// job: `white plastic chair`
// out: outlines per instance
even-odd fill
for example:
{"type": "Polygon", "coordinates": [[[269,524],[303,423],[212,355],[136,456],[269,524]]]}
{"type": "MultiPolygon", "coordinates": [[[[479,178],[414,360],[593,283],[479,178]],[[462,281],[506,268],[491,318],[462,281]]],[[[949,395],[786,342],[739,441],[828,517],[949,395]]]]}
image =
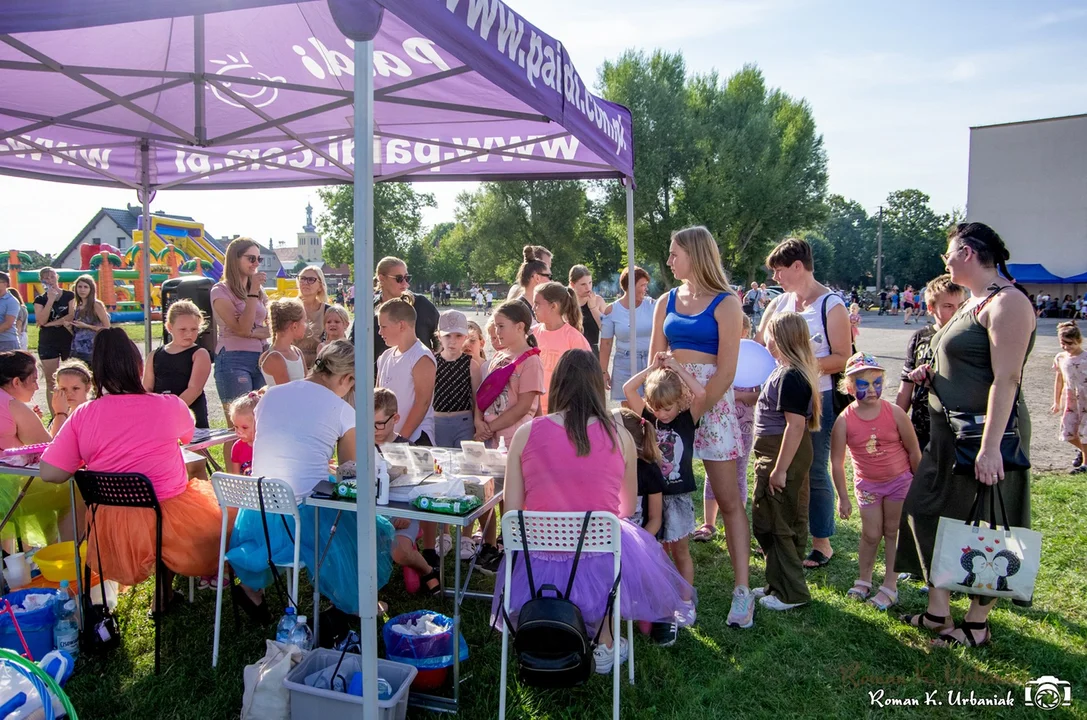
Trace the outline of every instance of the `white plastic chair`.
{"type": "Polygon", "coordinates": [[[294,521],[294,553],[288,583],[291,588],[291,596],[297,603],[300,562],[300,518],[297,499],[292,488],[281,480],[264,478],[261,484],[261,491],[259,495],[257,478],[218,472],[212,475],[211,481],[219,504],[222,510],[222,523],[216,592],[216,608],[214,632],[212,666],[217,665],[221,625],[221,616],[225,558],[228,533],[228,508],[261,511],[260,495],[263,497],[265,515],[290,515],[294,521]]]}
{"type": "MultiPolygon", "coordinates": [[[[584,512],[562,512],[552,513],[523,511],[528,552],[561,552],[572,553],[576,551],[585,516],[584,512]]],[[[606,512],[593,512],[585,536],[581,553],[611,553],[613,557],[613,580],[619,576],[621,564],[621,542],[620,521],[614,514],[606,512]]],[[[621,588],[617,588],[611,611],[613,647],[613,719],[619,720],[620,698],[620,600],[621,588]]],[[[502,537],[507,558],[512,558],[511,552],[525,550],[521,537],[520,524],[517,511],[509,511],[502,517],[502,537]]],[[[503,622],[499,720],[504,720],[506,710],[509,627],[503,622]]],[[[510,610],[513,562],[505,562],[503,605],[508,616],[510,610]]],[[[634,685],[634,641],[632,620],[627,619],[629,683],[634,685]]]]}

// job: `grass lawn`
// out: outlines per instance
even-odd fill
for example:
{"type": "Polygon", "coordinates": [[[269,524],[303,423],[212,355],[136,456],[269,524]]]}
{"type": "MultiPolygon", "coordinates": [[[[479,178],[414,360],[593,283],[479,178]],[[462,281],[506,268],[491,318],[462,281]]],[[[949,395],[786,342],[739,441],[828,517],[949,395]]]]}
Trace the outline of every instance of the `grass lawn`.
{"type": "MultiPolygon", "coordinates": [[[[142,348],[146,335],[145,327],[143,323],[122,323],[115,326],[123,328],[130,338],[142,348]]],[[[36,351],[38,347],[39,329],[36,324],[30,324],[27,329],[28,333],[28,347],[30,351],[36,351]]],[[[152,323],[152,331],[157,332],[161,327],[161,323],[157,321],[152,323]]]]}
{"type": "MultiPolygon", "coordinates": [[[[624,718],[721,718],[858,717],[883,715],[870,704],[869,692],[884,689],[887,697],[916,698],[924,704],[927,691],[944,704],[943,713],[985,717],[1036,717],[1038,710],[1023,706],[1024,684],[1042,675],[1053,675],[1073,684],[1074,706],[1054,711],[1052,717],[1087,717],[1087,531],[1081,518],[1087,517],[1087,495],[1083,480],[1063,475],[1046,475],[1034,479],[1033,523],[1044,534],[1043,561],[1033,608],[1023,610],[1003,600],[991,616],[994,644],[978,650],[930,648],[929,637],[896,621],[897,613],[924,610],[924,596],[917,585],[902,586],[901,605],[888,615],[844,597],[854,578],[860,525],[858,515],[840,526],[834,561],[809,576],[814,603],[785,615],[759,609],[753,630],[730,629],[725,624],[733,582],[723,540],[694,546],[699,608],[697,627],[682,631],[675,646],[662,649],[636,637],[636,686],[621,685],[624,718]],[[1014,708],[968,708],[957,713],[946,706],[949,690],[982,697],[1012,695],[1014,708]]],[[[181,608],[165,620],[161,675],[153,675],[153,625],[145,616],[153,586],[150,580],[121,599],[119,609],[124,635],[123,647],[106,661],[84,661],[68,687],[77,709],[86,718],[157,718],[161,720],[224,720],[238,717],[242,693],[242,668],[260,657],[274,628],[234,627],[229,607],[224,608],[224,634],[218,670],[210,669],[214,592],[200,592],[195,605],[181,608]]],[[[487,630],[488,603],[466,600],[463,615],[471,655],[464,668],[461,717],[472,720],[497,716],[500,636],[487,630]]],[[[610,716],[611,676],[572,690],[542,691],[510,684],[510,718],[597,718],[610,716]]],[[[406,595],[398,572],[381,594],[395,613],[429,605],[429,601],[406,595]]],[[[923,707],[886,709],[899,717],[931,714],[923,707]]],[[[759,556],[752,555],[753,583],[762,582],[764,566],[759,556]]],[[[449,600],[430,606],[451,615],[449,600]]],[[[967,602],[962,597],[953,604],[959,618],[967,602]]],[[[412,710],[409,718],[431,717],[428,713],[412,710]]]]}

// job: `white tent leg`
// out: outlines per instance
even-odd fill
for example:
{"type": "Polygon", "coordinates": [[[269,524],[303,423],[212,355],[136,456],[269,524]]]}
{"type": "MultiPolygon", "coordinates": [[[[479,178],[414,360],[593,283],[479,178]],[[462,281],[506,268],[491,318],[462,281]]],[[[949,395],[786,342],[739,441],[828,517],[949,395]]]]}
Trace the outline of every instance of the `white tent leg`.
{"type": "Polygon", "coordinates": [[[149,163],[149,143],[146,139],[141,142],[141,189],[139,193],[142,204],[143,250],[141,262],[143,266],[143,283],[145,342],[145,357],[150,361],[152,342],[151,298],[150,217],[149,205],[151,197],[149,163]]]}
{"type": "Polygon", "coordinates": [[[378,720],[377,658],[376,517],[374,483],[375,474],[372,438],[373,417],[374,367],[372,288],[368,283],[374,266],[373,230],[373,41],[355,41],[354,110],[355,163],[354,168],[354,261],[356,310],[355,357],[356,379],[356,461],[360,489],[357,506],[359,604],[361,623],[361,652],[363,675],[363,716],[365,720],[378,720]]]}
{"type": "Polygon", "coordinates": [[[630,319],[630,378],[637,374],[636,316],[637,308],[634,304],[636,279],[634,270],[635,266],[634,247],[634,217],[633,178],[625,178],[624,182],[626,189],[627,255],[628,283],[627,294],[630,319]]]}

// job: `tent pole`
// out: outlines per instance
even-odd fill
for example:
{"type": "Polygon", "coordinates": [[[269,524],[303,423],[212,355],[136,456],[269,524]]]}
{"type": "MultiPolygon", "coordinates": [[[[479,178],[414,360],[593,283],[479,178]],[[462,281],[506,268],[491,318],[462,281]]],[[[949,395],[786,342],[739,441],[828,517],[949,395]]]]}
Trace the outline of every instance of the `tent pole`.
{"type": "Polygon", "coordinates": [[[635,266],[634,247],[634,211],[633,178],[624,178],[626,189],[627,256],[628,280],[627,294],[630,320],[630,376],[637,374],[636,315],[637,308],[634,304],[636,280],[634,270],[635,266]]]}
{"type": "Polygon", "coordinates": [[[144,323],[145,329],[145,358],[150,359],[152,343],[152,323],[151,316],[152,302],[151,298],[150,219],[149,207],[151,196],[149,166],[149,141],[145,139],[141,141],[141,188],[139,193],[142,205],[143,251],[141,255],[141,262],[143,266],[144,323]]]}
{"type": "Polygon", "coordinates": [[[359,608],[361,620],[361,651],[363,686],[363,717],[367,720],[378,720],[377,659],[376,514],[374,484],[375,475],[373,438],[374,348],[373,344],[374,318],[372,307],[373,290],[369,282],[374,267],[373,226],[373,41],[355,41],[354,110],[354,180],[353,191],[354,265],[355,283],[356,455],[358,483],[361,489],[357,501],[359,608]]]}

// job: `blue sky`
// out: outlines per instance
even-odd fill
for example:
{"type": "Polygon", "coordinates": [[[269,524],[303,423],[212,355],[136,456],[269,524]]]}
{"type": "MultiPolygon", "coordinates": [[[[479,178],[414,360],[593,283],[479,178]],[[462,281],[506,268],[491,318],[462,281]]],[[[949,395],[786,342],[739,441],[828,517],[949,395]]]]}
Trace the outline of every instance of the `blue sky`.
{"type": "MultiPolygon", "coordinates": [[[[857,200],[871,211],[893,190],[914,186],[931,195],[934,207],[941,212],[966,205],[969,126],[1087,113],[1087,3],[986,1],[880,3],[809,0],[551,0],[547,3],[512,0],[508,3],[535,24],[562,41],[584,77],[595,79],[597,66],[628,48],[683,51],[689,72],[719,71],[724,78],[748,62],[761,67],[769,84],[810,102],[829,157],[829,191],[857,200]]],[[[8,246],[54,252],[66,244],[100,207],[136,203],[134,193],[0,177],[0,220],[8,246]]],[[[292,243],[303,221],[306,201],[318,201],[312,189],[160,193],[152,209],[194,216],[217,235],[237,234],[292,243]]],[[[439,206],[425,217],[429,224],[452,218],[455,195],[469,185],[434,184],[439,206]]]]}

